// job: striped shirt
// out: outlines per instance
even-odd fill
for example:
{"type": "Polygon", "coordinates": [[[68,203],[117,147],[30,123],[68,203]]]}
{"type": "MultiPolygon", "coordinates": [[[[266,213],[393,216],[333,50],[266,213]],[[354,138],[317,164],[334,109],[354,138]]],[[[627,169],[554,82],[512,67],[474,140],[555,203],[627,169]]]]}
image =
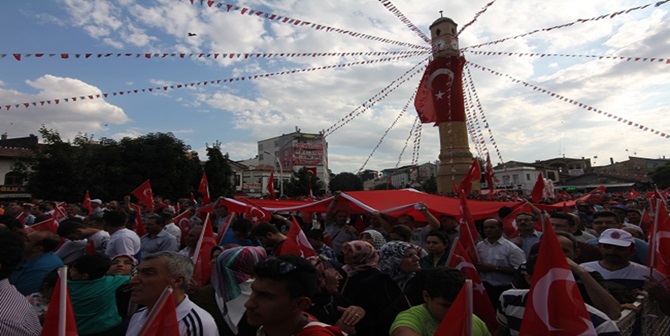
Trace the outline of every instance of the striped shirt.
{"type": "Polygon", "coordinates": [[[39,320],[35,311],[28,301],[6,278],[0,281],[0,335],[24,336],[40,335],[41,327],[39,320]]]}
{"type": "MultiPolygon", "coordinates": [[[[500,297],[500,302],[501,306],[498,310],[497,315],[497,320],[501,325],[509,328],[510,336],[517,336],[521,327],[522,319],[525,311],[525,307],[529,291],[528,289],[511,289],[502,293],[500,297]]],[[[598,336],[619,336],[621,335],[616,323],[610,320],[604,313],[586,303],[586,307],[598,336]]]]}
{"type": "MultiPolygon", "coordinates": [[[[214,320],[210,314],[195,304],[186,296],[182,302],[176,308],[176,313],[179,325],[180,336],[219,336],[218,329],[214,320]]],[[[137,311],[131,319],[125,336],[136,336],[142,327],[146,322],[148,311],[146,307],[137,311]]]]}

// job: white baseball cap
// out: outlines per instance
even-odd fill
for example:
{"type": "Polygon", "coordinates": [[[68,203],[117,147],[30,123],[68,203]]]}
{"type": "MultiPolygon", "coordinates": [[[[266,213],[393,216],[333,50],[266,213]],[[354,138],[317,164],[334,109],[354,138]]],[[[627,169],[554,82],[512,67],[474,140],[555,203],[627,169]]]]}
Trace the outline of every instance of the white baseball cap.
{"type": "Polygon", "coordinates": [[[608,229],[603,231],[600,236],[598,240],[599,243],[612,245],[624,247],[628,247],[635,243],[634,237],[628,232],[621,229],[608,229]]]}

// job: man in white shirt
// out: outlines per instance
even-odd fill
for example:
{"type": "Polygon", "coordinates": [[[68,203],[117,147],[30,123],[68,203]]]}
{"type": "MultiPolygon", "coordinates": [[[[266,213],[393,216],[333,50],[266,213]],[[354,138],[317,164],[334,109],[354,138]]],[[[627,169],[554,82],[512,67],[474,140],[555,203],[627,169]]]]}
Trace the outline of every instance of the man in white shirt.
{"type": "Polygon", "coordinates": [[[133,231],[126,228],[127,216],[124,212],[118,211],[107,211],[103,216],[106,231],[110,233],[110,237],[105,250],[105,255],[111,258],[120,255],[130,255],[139,259],[139,255],[141,244],[139,236],[133,231]]]}
{"type": "Polygon", "coordinates": [[[131,302],[146,307],[137,311],[130,320],[126,336],[136,336],[147,321],[148,316],[164,289],[168,286],[172,286],[173,290],[172,294],[176,307],[176,313],[179,326],[179,334],[183,336],[189,335],[218,336],[219,332],[213,317],[207,312],[193,303],[185,293],[193,273],[193,265],[190,258],[174,252],[157,252],[144,258],[138,268],[138,273],[131,279],[130,283],[133,289],[131,296],[131,302]]]}
{"type": "Polygon", "coordinates": [[[173,221],[173,213],[168,212],[164,211],[161,215],[165,224],[164,225],[163,230],[167,231],[169,233],[176,238],[176,241],[178,246],[181,244],[182,240],[182,232],[180,227],[176,225],[173,221]]]}

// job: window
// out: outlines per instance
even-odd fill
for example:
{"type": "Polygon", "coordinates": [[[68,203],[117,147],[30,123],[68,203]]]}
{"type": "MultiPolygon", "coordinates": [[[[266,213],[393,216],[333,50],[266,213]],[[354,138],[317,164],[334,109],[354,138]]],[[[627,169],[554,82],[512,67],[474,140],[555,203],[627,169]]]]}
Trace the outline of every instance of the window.
{"type": "Polygon", "coordinates": [[[258,144],[258,149],[259,151],[263,151],[263,144],[258,144]]]}
{"type": "Polygon", "coordinates": [[[264,156],[261,152],[261,154],[259,154],[259,160],[262,161],[264,160],[264,156]]]}
{"type": "Polygon", "coordinates": [[[24,176],[24,175],[18,172],[13,171],[6,174],[4,183],[5,185],[14,186],[19,186],[23,184],[24,176]]]}
{"type": "Polygon", "coordinates": [[[529,180],[530,182],[531,178],[530,174],[526,174],[526,178],[528,182],[529,180]]]}

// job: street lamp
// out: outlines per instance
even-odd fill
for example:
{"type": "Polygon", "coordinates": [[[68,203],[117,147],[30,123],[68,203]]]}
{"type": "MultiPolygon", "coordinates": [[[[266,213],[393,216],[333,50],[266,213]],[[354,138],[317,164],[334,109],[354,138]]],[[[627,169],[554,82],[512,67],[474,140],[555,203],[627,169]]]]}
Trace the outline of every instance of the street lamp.
{"type": "Polygon", "coordinates": [[[274,157],[279,166],[280,174],[279,183],[280,181],[280,198],[283,198],[284,194],[283,183],[283,170],[282,165],[278,158],[273,154],[270,153],[266,151],[263,152],[273,157],[274,157]]]}

